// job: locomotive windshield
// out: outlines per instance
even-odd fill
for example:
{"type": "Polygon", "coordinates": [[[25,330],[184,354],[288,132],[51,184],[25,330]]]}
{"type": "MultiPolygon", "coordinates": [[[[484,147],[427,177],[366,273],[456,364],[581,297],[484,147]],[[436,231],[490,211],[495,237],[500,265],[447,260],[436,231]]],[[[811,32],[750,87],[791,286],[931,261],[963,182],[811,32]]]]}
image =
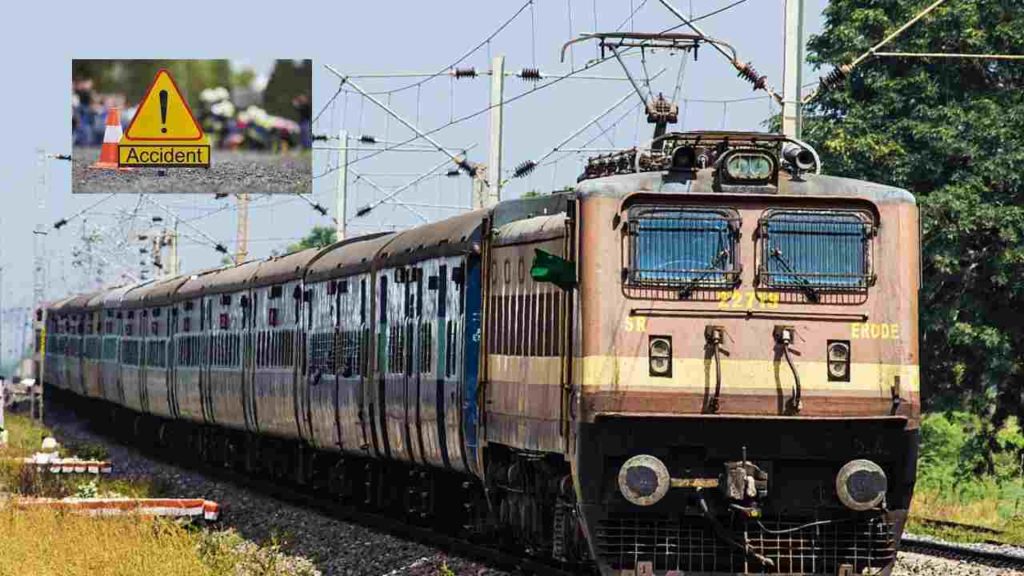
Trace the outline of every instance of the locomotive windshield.
{"type": "Polygon", "coordinates": [[[775,211],[767,214],[760,223],[761,245],[761,284],[770,288],[791,289],[865,290],[870,283],[870,237],[873,228],[869,216],[859,211],[775,211]]]}
{"type": "Polygon", "coordinates": [[[720,287],[733,285],[736,273],[736,256],[737,218],[727,211],[699,209],[675,209],[659,207],[640,207],[630,211],[629,232],[631,239],[629,281],[633,285],[684,287],[720,287]]]}

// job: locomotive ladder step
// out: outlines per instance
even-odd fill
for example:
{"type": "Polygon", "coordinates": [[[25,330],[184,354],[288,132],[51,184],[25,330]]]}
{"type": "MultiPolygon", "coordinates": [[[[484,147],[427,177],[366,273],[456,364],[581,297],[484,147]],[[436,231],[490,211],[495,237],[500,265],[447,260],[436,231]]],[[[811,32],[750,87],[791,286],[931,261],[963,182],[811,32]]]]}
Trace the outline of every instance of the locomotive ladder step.
{"type": "Polygon", "coordinates": [[[559,504],[555,506],[554,517],[553,535],[552,550],[552,557],[557,560],[564,561],[565,534],[566,514],[566,506],[559,504]]]}

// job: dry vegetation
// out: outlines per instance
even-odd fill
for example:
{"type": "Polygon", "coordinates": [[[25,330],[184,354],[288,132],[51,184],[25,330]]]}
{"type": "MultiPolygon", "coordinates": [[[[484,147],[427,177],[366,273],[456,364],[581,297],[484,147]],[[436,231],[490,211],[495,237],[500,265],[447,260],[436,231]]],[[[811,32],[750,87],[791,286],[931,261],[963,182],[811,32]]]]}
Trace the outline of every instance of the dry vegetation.
{"type": "MultiPolygon", "coordinates": [[[[54,432],[20,415],[8,414],[6,423],[10,434],[9,445],[0,451],[0,576],[121,576],[151,574],[182,576],[311,576],[319,573],[309,561],[282,554],[278,543],[260,546],[246,540],[232,530],[211,531],[165,519],[141,517],[88,517],[52,510],[19,510],[9,504],[10,497],[23,495],[52,497],[79,496],[113,496],[148,497],[160,495],[164,487],[147,479],[115,479],[85,475],[52,475],[10,460],[30,455],[38,450],[42,438],[54,432]]],[[[64,454],[99,459],[107,457],[103,446],[79,444],[65,448],[64,454]]]]}
{"type": "Polygon", "coordinates": [[[152,519],[123,517],[98,519],[46,510],[19,511],[8,509],[0,513],[0,531],[5,535],[0,541],[0,575],[31,574],[40,576],[77,575],[133,575],[146,574],[211,575],[215,573],[198,554],[195,535],[173,523],[152,519]]]}

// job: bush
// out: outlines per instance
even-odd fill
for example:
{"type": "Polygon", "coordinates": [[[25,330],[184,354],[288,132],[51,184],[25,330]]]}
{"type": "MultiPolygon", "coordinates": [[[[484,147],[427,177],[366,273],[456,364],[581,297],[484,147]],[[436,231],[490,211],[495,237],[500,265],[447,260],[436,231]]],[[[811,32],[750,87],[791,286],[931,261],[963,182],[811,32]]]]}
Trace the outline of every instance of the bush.
{"type": "Polygon", "coordinates": [[[1005,525],[1022,510],[1018,502],[1024,498],[1024,481],[1022,481],[1021,454],[1024,449],[1024,435],[1016,419],[1011,416],[997,429],[988,421],[976,415],[959,411],[930,413],[923,417],[921,427],[922,443],[919,461],[914,513],[925,517],[940,518],[997,526],[1005,525]]]}

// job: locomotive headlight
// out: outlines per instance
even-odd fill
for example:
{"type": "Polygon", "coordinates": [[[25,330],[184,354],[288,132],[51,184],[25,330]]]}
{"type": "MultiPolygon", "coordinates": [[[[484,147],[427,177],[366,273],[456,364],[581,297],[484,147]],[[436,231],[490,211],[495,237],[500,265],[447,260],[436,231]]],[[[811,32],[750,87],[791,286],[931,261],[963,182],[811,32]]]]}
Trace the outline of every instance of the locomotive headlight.
{"type": "Polygon", "coordinates": [[[725,183],[734,184],[753,184],[758,185],[770,183],[776,171],[776,162],[766,151],[755,149],[738,149],[728,152],[719,165],[723,171],[725,177],[725,183]]]}
{"type": "Polygon", "coordinates": [[[877,507],[883,502],[887,489],[887,478],[883,469],[877,464],[872,461],[864,459],[857,459],[849,462],[842,467],[836,477],[836,491],[841,502],[848,508],[855,511],[866,511],[877,507]]]}
{"type": "Polygon", "coordinates": [[[842,341],[830,340],[827,344],[827,368],[829,381],[850,381],[850,376],[851,350],[849,341],[842,341]]]}
{"type": "Polygon", "coordinates": [[[666,377],[670,377],[672,373],[672,348],[670,336],[651,336],[649,340],[649,372],[651,376],[666,377]]]}
{"type": "Polygon", "coordinates": [[[620,491],[626,500],[638,506],[650,506],[661,500],[665,495],[670,487],[671,479],[667,468],[663,462],[655,456],[647,455],[638,455],[630,458],[621,467],[618,476],[618,483],[620,491]]]}

